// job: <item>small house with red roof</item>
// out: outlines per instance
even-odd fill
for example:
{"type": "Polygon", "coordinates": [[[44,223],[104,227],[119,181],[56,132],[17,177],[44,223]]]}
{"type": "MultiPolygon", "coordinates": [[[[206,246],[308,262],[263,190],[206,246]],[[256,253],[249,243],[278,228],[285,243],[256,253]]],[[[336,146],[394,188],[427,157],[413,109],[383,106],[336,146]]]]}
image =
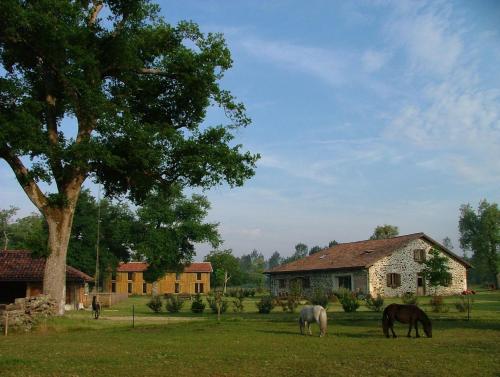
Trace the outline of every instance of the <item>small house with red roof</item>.
{"type": "Polygon", "coordinates": [[[418,295],[424,295],[432,293],[421,272],[432,248],[437,248],[446,257],[452,277],[447,286],[438,288],[437,294],[446,295],[458,294],[467,289],[467,269],[471,267],[469,263],[442,245],[423,233],[416,233],[387,239],[369,240],[339,244],[298,260],[276,267],[265,272],[270,278],[272,294],[278,296],[288,294],[291,285],[295,282],[301,287],[304,294],[310,294],[316,289],[320,289],[330,292],[343,288],[353,291],[388,297],[400,296],[408,292],[418,295]]]}
{"type": "Polygon", "coordinates": [[[212,271],[212,267],[210,262],[194,262],[186,266],[182,272],[168,272],[160,279],[153,283],[149,283],[144,280],[143,272],[148,269],[148,264],[144,262],[129,262],[120,264],[112,278],[107,284],[107,290],[113,293],[127,293],[131,295],[170,294],[176,293],[181,294],[209,293],[210,289],[210,275],[212,271]]]}
{"type": "MultiPolygon", "coordinates": [[[[45,264],[45,258],[36,257],[32,257],[31,252],[26,250],[2,250],[0,253],[0,303],[12,303],[16,298],[33,297],[42,294],[43,290],[43,280],[45,264]]],[[[66,304],[70,307],[77,308],[84,302],[85,288],[87,283],[93,281],[92,277],[70,266],[66,266],[66,304]]]]}

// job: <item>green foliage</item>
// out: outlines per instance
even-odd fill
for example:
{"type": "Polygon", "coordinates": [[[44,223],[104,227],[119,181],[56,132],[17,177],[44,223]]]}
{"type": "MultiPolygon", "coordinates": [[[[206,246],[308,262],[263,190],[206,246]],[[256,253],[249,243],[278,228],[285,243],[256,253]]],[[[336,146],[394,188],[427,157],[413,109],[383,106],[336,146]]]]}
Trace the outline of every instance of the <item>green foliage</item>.
{"type": "Polygon", "coordinates": [[[242,275],[241,279],[242,283],[257,287],[263,287],[265,276],[264,278],[263,272],[265,268],[265,260],[263,254],[254,249],[251,253],[247,255],[243,255],[239,258],[240,268],[242,275]]]}
{"type": "Polygon", "coordinates": [[[454,305],[456,309],[460,312],[469,312],[469,314],[472,310],[472,307],[474,302],[474,298],[469,295],[463,295],[459,296],[457,301],[455,301],[454,305]]]}
{"type": "Polygon", "coordinates": [[[460,246],[465,250],[470,250],[473,252],[472,261],[475,271],[479,276],[478,282],[487,282],[499,289],[497,276],[500,271],[500,210],[497,203],[488,203],[485,199],[479,203],[479,206],[476,213],[470,205],[462,205],[460,209],[459,229],[460,233],[460,246]]]}
{"type": "MultiPolygon", "coordinates": [[[[213,313],[217,314],[218,312],[218,307],[217,298],[215,297],[207,297],[208,304],[213,313]]],[[[219,303],[220,307],[220,312],[221,314],[226,312],[228,308],[229,304],[228,300],[223,300],[225,299],[221,298],[219,303]]]]}
{"type": "Polygon", "coordinates": [[[375,229],[370,239],[371,240],[385,239],[395,237],[399,235],[399,230],[397,226],[390,225],[386,224],[380,226],[377,226],[375,229]]]}
{"type": "Polygon", "coordinates": [[[166,297],[165,307],[168,312],[173,313],[178,313],[182,308],[184,306],[185,300],[181,298],[177,295],[168,295],[168,297],[166,297]]]}
{"type": "Polygon", "coordinates": [[[444,312],[448,312],[449,309],[447,305],[445,304],[443,296],[433,295],[435,296],[431,296],[429,303],[430,306],[432,311],[438,313],[444,312]]]}
{"type": "Polygon", "coordinates": [[[271,269],[280,265],[282,261],[282,259],[279,252],[277,251],[275,251],[271,256],[267,262],[267,268],[271,269]]]}
{"type": "Polygon", "coordinates": [[[425,279],[428,284],[436,290],[438,286],[447,286],[452,278],[448,264],[448,258],[442,255],[441,250],[434,248],[428,253],[432,256],[424,261],[424,267],[421,272],[425,279]]]}
{"type": "Polygon", "coordinates": [[[19,208],[12,206],[8,209],[4,209],[0,210],[0,228],[1,236],[3,241],[1,245],[2,249],[9,249],[9,226],[13,218],[19,209],[19,208]]]}
{"type": "Polygon", "coordinates": [[[153,311],[158,314],[161,310],[163,304],[159,295],[154,295],[146,305],[153,311]]]}
{"type": "Polygon", "coordinates": [[[234,312],[236,313],[240,313],[244,312],[244,303],[245,297],[242,295],[234,298],[233,302],[232,300],[233,308],[234,312]]]}
{"type": "Polygon", "coordinates": [[[410,304],[417,305],[418,303],[418,296],[416,295],[412,292],[405,292],[402,296],[402,302],[405,304],[410,304]]]}
{"type": "Polygon", "coordinates": [[[329,299],[328,295],[324,289],[320,288],[315,288],[312,293],[308,298],[308,301],[313,305],[320,305],[324,308],[326,309],[327,308],[329,303],[329,299]]]}
{"type": "Polygon", "coordinates": [[[144,277],[148,282],[152,282],[163,276],[166,271],[182,270],[183,266],[190,263],[195,253],[194,243],[208,242],[215,246],[221,241],[217,230],[218,223],[203,223],[210,207],[206,198],[195,194],[190,199],[184,196],[179,186],[171,186],[168,191],[156,191],[150,194],[138,210],[137,241],[135,247],[136,255],[149,263],[149,267],[144,277]]]}
{"type": "Polygon", "coordinates": [[[202,313],[204,310],[206,306],[200,294],[196,294],[193,299],[191,306],[191,311],[194,313],[202,313]]]}
{"type": "Polygon", "coordinates": [[[335,293],[342,307],[345,312],[354,312],[359,308],[360,304],[356,294],[347,289],[341,289],[335,292],[335,293]]]}
{"type": "Polygon", "coordinates": [[[374,298],[369,293],[365,298],[365,304],[367,308],[373,311],[377,312],[381,312],[384,306],[384,301],[383,297],[379,294],[374,298]]]}
{"type": "Polygon", "coordinates": [[[309,250],[307,245],[303,243],[298,243],[295,247],[295,252],[289,257],[283,260],[283,264],[289,263],[303,258],[307,256],[308,254],[308,250],[309,250]]]}
{"type": "MultiPolygon", "coordinates": [[[[31,250],[34,256],[47,256],[47,226],[43,217],[36,213],[20,218],[18,218],[14,221],[6,221],[4,216],[7,210],[1,210],[0,221],[4,221],[4,227],[1,233],[4,238],[3,242],[0,246],[5,247],[5,236],[8,240],[7,249],[31,250]]],[[[13,209],[16,211],[11,212],[13,216],[17,211],[15,207],[10,207],[11,211],[13,209]]]]}
{"type": "Polygon", "coordinates": [[[263,314],[267,314],[271,312],[275,305],[274,302],[273,298],[270,296],[262,296],[260,300],[256,303],[257,308],[259,313],[263,314]]]}
{"type": "Polygon", "coordinates": [[[227,276],[230,282],[235,285],[240,284],[241,280],[241,271],[239,261],[232,253],[232,249],[228,249],[224,250],[213,250],[205,257],[205,261],[210,262],[214,271],[211,277],[211,287],[223,287],[225,278],[227,276]]]}

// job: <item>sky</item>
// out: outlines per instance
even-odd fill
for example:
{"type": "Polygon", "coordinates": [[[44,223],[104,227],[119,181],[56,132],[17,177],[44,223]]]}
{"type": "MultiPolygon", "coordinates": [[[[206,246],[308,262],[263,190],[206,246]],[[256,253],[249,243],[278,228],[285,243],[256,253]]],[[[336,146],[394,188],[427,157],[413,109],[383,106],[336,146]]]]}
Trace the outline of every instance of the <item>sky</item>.
{"type": "MultiPolygon", "coordinates": [[[[234,62],[221,84],[246,105],[253,124],[236,132],[236,142],[251,152],[261,154],[254,177],[239,188],[217,187],[203,193],[213,204],[207,220],[219,223],[224,245],[238,256],[256,249],[268,257],[276,250],[283,256],[292,254],[297,243],[325,246],[330,241],[347,242],[368,239],[377,225],[390,224],[398,226],[401,234],[422,232],[439,241],[448,236],[460,255],[458,225],[460,205],[468,203],[476,207],[481,199],[500,204],[500,2],[492,0],[460,1],[327,1],[172,0],[159,2],[165,19],[172,24],[186,19],[198,23],[203,32],[223,32],[234,62]]],[[[18,206],[22,216],[35,210],[18,185],[6,163],[0,160],[0,207],[18,206]]],[[[219,115],[209,110],[206,125],[220,123],[219,115]]],[[[209,250],[208,245],[200,245],[196,259],[201,259],[209,250]]]]}

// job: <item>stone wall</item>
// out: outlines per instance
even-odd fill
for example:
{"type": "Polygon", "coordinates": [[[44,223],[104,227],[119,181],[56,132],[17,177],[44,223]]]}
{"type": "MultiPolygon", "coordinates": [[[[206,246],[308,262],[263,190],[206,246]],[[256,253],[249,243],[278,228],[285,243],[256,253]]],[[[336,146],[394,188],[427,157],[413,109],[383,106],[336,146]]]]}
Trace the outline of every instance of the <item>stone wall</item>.
{"type": "MultiPolygon", "coordinates": [[[[417,278],[418,274],[424,268],[424,264],[414,260],[414,250],[419,249],[424,249],[426,258],[430,257],[429,255],[432,245],[422,239],[418,239],[411,242],[403,248],[396,251],[391,255],[381,259],[369,268],[369,288],[372,295],[380,294],[386,297],[400,296],[407,292],[417,293],[417,278]],[[401,275],[401,285],[395,289],[387,286],[387,273],[397,273],[401,275]]],[[[449,295],[458,294],[467,288],[466,268],[456,260],[445,253],[443,254],[448,257],[448,265],[452,274],[452,281],[450,287],[439,287],[437,291],[438,295],[449,295]]],[[[425,295],[434,294],[434,289],[425,284],[425,295]]]]}
{"type": "Polygon", "coordinates": [[[2,333],[4,330],[5,322],[8,317],[8,330],[20,330],[29,331],[40,319],[55,315],[57,308],[56,301],[45,295],[40,295],[36,297],[24,298],[17,298],[13,304],[3,305],[0,308],[0,326],[2,333]]]}
{"type": "Polygon", "coordinates": [[[302,278],[308,278],[311,286],[302,290],[303,295],[307,296],[313,293],[315,289],[320,289],[326,292],[330,292],[338,290],[340,288],[338,278],[342,276],[350,276],[351,280],[352,290],[366,293],[368,288],[367,279],[367,270],[340,270],[338,271],[320,271],[316,272],[312,271],[271,275],[270,280],[270,284],[271,294],[275,296],[286,295],[290,287],[290,283],[293,279],[302,278]],[[280,280],[284,280],[286,287],[280,288],[280,280]]]}

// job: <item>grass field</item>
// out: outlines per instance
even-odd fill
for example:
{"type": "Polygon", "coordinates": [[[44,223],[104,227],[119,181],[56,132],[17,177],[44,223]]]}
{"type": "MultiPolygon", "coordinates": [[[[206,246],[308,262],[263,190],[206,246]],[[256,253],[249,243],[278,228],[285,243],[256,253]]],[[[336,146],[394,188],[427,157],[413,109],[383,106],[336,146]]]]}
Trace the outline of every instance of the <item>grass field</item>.
{"type": "MultiPolygon", "coordinates": [[[[464,314],[451,309],[446,313],[432,314],[426,304],[430,298],[421,299],[421,307],[428,312],[433,322],[433,338],[405,338],[407,326],[398,325],[394,328],[400,337],[395,339],[383,338],[380,323],[381,314],[368,311],[364,307],[355,313],[344,313],[337,303],[328,308],[329,322],[328,334],[325,338],[302,336],[298,333],[297,314],[283,313],[279,307],[267,315],[257,314],[254,300],[248,300],[244,314],[226,313],[219,325],[214,314],[193,315],[187,309],[175,316],[164,313],[154,314],[145,305],[147,298],[133,297],[104,312],[101,320],[92,320],[89,312],[72,313],[43,323],[32,334],[14,334],[0,338],[0,376],[191,376],[439,376],[500,376],[500,292],[484,291],[476,295],[471,320],[466,322],[464,314]],[[133,329],[131,319],[132,304],[138,317],[133,329]],[[164,318],[175,318],[169,322],[164,318]]],[[[313,334],[318,335],[318,327],[313,325],[313,334]]],[[[456,299],[448,298],[450,306],[456,299]]]]}

